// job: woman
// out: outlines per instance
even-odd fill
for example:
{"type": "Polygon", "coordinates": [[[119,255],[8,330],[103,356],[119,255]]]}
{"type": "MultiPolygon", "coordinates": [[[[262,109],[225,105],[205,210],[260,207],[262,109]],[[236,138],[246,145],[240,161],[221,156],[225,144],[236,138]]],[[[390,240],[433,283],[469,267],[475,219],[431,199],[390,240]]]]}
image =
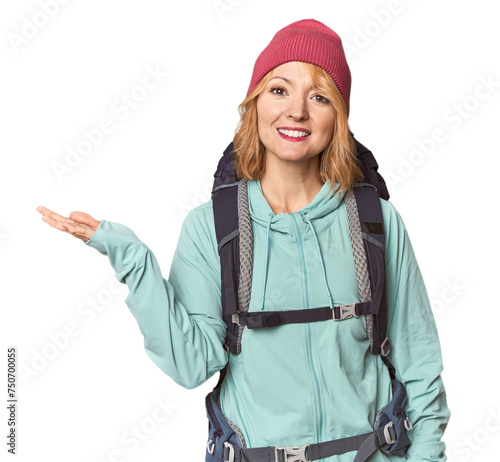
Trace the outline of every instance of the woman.
{"type": "MultiPolygon", "coordinates": [[[[105,220],[99,221],[82,212],[71,212],[69,219],[42,207],[36,208],[50,226],[75,236],[108,257],[118,280],[130,287],[126,301],[144,336],[146,353],[161,369],[184,388],[197,387],[228,364],[217,403],[235,434],[229,445],[211,438],[207,446],[207,460],[232,460],[241,460],[238,444],[246,448],[267,448],[267,455],[242,460],[313,460],[345,462],[366,459],[352,452],[355,448],[344,447],[337,455],[328,456],[326,445],[312,449],[313,444],[371,433],[379,411],[392,400],[391,376],[381,355],[372,355],[364,315],[342,322],[312,322],[288,324],[271,329],[242,329],[240,354],[229,354],[224,347],[226,329],[221,306],[221,268],[211,200],[191,210],[184,221],[168,279],[164,279],[152,251],[126,226],[105,220]]],[[[257,59],[246,99],[240,104],[241,122],[234,138],[235,162],[238,177],[245,180],[253,239],[253,263],[249,312],[308,309],[334,304],[349,304],[359,300],[358,284],[353,259],[345,201],[346,196],[363,177],[356,161],[356,148],[347,121],[349,113],[350,73],[339,36],[324,24],[310,19],[296,22],[279,31],[257,59]]],[[[413,425],[406,457],[376,450],[370,460],[446,461],[444,444],[441,439],[450,415],[440,374],[442,370],[441,351],[429,300],[413,250],[401,217],[390,202],[380,199],[385,230],[386,294],[388,323],[387,334],[392,346],[390,358],[408,394],[405,411],[413,425]]]]}

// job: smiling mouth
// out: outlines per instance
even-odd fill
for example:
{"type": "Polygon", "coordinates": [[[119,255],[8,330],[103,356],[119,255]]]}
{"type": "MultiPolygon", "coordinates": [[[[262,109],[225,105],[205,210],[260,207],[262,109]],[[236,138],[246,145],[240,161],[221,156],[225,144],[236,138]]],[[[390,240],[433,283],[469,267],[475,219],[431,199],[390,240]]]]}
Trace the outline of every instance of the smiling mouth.
{"type": "Polygon", "coordinates": [[[306,138],[311,135],[310,134],[310,133],[305,131],[299,130],[291,130],[278,128],[277,130],[280,134],[284,135],[289,138],[306,138]]]}

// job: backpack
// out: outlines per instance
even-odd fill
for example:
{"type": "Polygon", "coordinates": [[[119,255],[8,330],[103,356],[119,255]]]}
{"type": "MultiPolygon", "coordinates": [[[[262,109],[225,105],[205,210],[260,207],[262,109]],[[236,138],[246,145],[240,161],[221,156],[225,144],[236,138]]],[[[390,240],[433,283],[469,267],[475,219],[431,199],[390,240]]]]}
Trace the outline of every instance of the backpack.
{"type": "MultiPolygon", "coordinates": [[[[393,400],[378,412],[372,433],[299,447],[273,447],[275,461],[309,461],[358,449],[354,462],[364,462],[377,448],[391,455],[404,455],[411,444],[405,430],[411,430],[411,424],[404,412],[407,397],[405,387],[396,378],[395,368],[389,361],[390,343],[386,335],[387,322],[384,255],[385,251],[385,238],[380,198],[388,201],[389,195],[384,179],[378,172],[378,165],[371,151],[355,139],[358,165],[364,174],[363,181],[354,185],[353,190],[346,192],[345,199],[360,301],[356,303],[317,308],[298,310],[248,312],[252,274],[252,230],[248,207],[247,182],[237,177],[234,159],[234,146],[232,142],[226,148],[215,172],[212,193],[213,212],[221,266],[221,297],[223,317],[227,327],[224,347],[229,354],[239,354],[241,350],[241,337],[244,329],[268,328],[285,324],[330,320],[341,321],[362,315],[366,316],[366,328],[372,354],[379,354],[389,369],[393,391],[393,400]]],[[[246,448],[240,429],[226,418],[221,411],[219,393],[228,365],[220,373],[219,381],[205,401],[209,426],[209,440],[207,444],[206,462],[219,461],[252,461],[269,460],[269,448],[246,448]]]]}

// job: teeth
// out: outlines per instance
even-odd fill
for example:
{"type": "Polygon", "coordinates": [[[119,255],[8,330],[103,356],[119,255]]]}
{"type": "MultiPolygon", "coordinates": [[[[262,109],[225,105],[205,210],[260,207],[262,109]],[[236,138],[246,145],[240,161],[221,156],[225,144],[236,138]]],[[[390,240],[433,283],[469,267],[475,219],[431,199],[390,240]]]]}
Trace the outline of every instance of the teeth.
{"type": "Polygon", "coordinates": [[[295,131],[290,130],[278,129],[279,132],[286,135],[286,136],[295,137],[304,137],[309,136],[309,133],[304,132],[295,130],[295,131]]]}

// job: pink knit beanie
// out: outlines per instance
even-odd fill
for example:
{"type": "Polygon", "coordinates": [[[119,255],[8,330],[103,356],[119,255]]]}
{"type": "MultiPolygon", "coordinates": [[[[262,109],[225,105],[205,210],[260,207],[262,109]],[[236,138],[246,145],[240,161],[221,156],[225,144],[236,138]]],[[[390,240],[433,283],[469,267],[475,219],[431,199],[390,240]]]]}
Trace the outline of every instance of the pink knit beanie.
{"type": "Polygon", "coordinates": [[[278,31],[268,45],[261,53],[256,60],[247,96],[248,96],[257,83],[271,70],[284,63],[292,61],[301,61],[317,65],[327,71],[334,81],[346,105],[348,115],[351,83],[351,76],[340,37],[331,29],[319,21],[312,19],[303,19],[295,22],[278,31]]]}

